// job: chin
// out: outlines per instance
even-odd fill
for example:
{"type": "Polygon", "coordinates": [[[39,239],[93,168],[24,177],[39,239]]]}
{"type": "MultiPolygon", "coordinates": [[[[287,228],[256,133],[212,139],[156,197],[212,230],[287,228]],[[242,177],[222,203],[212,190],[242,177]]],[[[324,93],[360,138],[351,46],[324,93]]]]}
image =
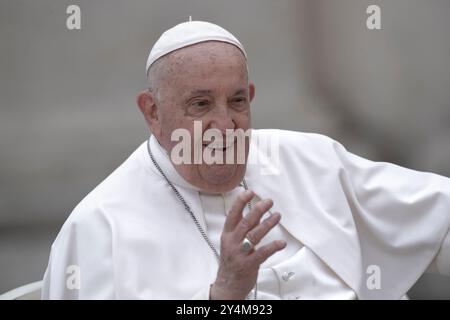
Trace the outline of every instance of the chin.
{"type": "Polygon", "coordinates": [[[212,165],[207,168],[201,175],[207,186],[207,190],[206,191],[216,193],[226,192],[230,191],[236,187],[240,184],[244,176],[245,170],[245,166],[241,165],[212,165]]]}

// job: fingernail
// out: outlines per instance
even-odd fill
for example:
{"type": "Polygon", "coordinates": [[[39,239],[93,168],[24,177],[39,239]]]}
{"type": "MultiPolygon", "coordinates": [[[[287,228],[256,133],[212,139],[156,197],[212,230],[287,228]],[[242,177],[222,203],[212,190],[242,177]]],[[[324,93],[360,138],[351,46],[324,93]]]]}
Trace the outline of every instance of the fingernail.
{"type": "Polygon", "coordinates": [[[278,240],[280,241],[277,241],[279,246],[282,248],[286,246],[287,245],[286,241],[282,240],[278,240]]]}

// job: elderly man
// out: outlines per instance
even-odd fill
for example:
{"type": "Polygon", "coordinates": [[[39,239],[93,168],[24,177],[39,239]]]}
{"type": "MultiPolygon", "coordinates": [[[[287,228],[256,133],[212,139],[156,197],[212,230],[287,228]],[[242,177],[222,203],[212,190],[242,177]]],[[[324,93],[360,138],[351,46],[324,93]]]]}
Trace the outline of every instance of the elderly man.
{"type": "Polygon", "coordinates": [[[147,64],[149,88],[138,95],[137,103],[153,135],[77,206],[64,225],[52,247],[49,264],[44,277],[43,298],[58,299],[281,299],[364,299],[378,298],[400,299],[426,270],[450,273],[450,179],[441,176],[410,170],[392,164],[371,162],[347,152],[340,144],[325,136],[276,130],[251,130],[250,104],[255,94],[255,85],[248,80],[246,52],[240,42],[222,27],[206,22],[194,21],[180,24],[165,32],[151,50],[147,64]],[[179,129],[189,134],[190,141],[180,150],[179,129]],[[268,154],[260,141],[279,141],[268,154]],[[207,161],[207,155],[217,161],[207,161]]]}

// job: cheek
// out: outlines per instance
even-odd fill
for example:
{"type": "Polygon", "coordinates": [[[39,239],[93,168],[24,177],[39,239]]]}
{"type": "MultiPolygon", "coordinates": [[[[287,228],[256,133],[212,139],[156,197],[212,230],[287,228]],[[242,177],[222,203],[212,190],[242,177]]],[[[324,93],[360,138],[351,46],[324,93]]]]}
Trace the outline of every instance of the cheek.
{"type": "Polygon", "coordinates": [[[181,142],[191,141],[190,142],[193,149],[194,140],[192,139],[198,136],[202,136],[200,128],[199,133],[194,134],[194,124],[192,120],[187,120],[185,116],[181,115],[174,114],[173,116],[168,116],[161,122],[163,130],[163,138],[170,151],[175,145],[181,142]],[[171,137],[174,132],[175,132],[173,142],[171,137]]]}
{"type": "Polygon", "coordinates": [[[237,127],[245,130],[251,127],[251,122],[250,111],[248,111],[248,112],[236,115],[235,118],[235,123],[237,127]]]}
{"type": "Polygon", "coordinates": [[[179,113],[178,110],[174,110],[174,108],[166,109],[168,110],[164,110],[164,114],[161,117],[161,123],[163,134],[164,136],[169,138],[170,140],[170,137],[173,131],[179,128],[183,128],[183,119],[182,114],[179,113]]]}

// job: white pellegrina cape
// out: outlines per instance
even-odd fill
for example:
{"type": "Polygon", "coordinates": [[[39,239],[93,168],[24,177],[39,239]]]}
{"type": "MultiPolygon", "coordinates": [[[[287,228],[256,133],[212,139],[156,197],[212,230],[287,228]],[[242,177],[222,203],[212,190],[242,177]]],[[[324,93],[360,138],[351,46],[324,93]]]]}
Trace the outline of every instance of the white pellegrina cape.
{"type": "MultiPolygon", "coordinates": [[[[369,161],[348,152],[337,142],[323,135],[276,130],[252,130],[252,141],[245,178],[248,186],[262,198],[271,198],[274,202],[273,210],[282,213],[281,225],[331,271],[359,299],[400,299],[430,266],[441,273],[450,275],[450,242],[448,234],[450,223],[450,179],[434,174],[415,171],[392,164],[369,161]],[[279,155],[269,156],[256,141],[279,141],[279,155]],[[374,272],[378,273],[378,286],[369,285],[374,272]]],[[[208,298],[208,290],[216,275],[218,265],[215,257],[185,210],[165,180],[151,162],[147,148],[147,143],[143,143],[127,160],[84,199],[74,210],[62,228],[52,247],[48,266],[44,277],[43,298],[58,299],[173,299],[208,298]]],[[[173,182],[191,207],[201,224],[205,223],[197,189],[191,187],[178,176],[173,182]]],[[[314,289],[314,280],[302,284],[305,290],[314,289]]],[[[308,297],[321,299],[327,295],[319,291],[308,297]]]]}

